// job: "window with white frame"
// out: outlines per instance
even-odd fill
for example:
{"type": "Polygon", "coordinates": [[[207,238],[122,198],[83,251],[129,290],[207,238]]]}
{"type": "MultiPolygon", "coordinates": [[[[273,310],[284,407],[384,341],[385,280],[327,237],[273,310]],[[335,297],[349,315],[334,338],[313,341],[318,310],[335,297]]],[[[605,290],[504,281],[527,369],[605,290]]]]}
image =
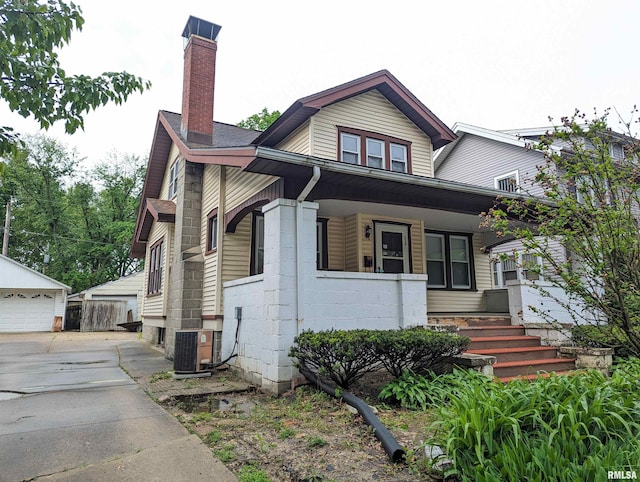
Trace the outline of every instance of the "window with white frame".
{"type": "Polygon", "coordinates": [[[171,167],[169,176],[168,197],[171,200],[177,193],[177,186],[179,166],[179,160],[177,159],[171,167]]]}
{"type": "Polygon", "coordinates": [[[407,162],[407,146],[398,144],[392,143],[390,144],[391,162],[391,171],[396,172],[408,173],[407,162]]]}
{"type": "Polygon", "coordinates": [[[493,262],[493,268],[494,286],[498,288],[505,288],[507,281],[514,280],[542,280],[542,261],[541,257],[527,253],[518,252],[514,254],[495,259],[493,262]]]}
{"type": "Polygon", "coordinates": [[[383,169],[385,165],[384,150],[384,142],[380,140],[367,138],[366,140],[367,156],[367,166],[376,168],[383,169]]]}
{"type": "Polygon", "coordinates": [[[360,138],[359,136],[347,133],[341,133],[341,161],[346,163],[355,164],[360,164],[360,138]]]}
{"type": "Polygon", "coordinates": [[[443,233],[425,232],[426,246],[426,259],[428,279],[428,288],[459,289],[464,290],[475,289],[471,235],[443,233]]]}
{"type": "Polygon", "coordinates": [[[517,192],[519,189],[519,175],[517,170],[494,178],[494,187],[499,190],[507,192],[517,192]]]}

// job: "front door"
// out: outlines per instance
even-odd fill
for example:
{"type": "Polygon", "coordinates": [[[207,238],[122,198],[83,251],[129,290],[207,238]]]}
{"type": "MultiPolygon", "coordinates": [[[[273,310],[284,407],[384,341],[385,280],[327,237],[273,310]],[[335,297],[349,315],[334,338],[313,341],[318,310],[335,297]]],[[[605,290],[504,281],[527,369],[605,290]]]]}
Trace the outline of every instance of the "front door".
{"type": "Polygon", "coordinates": [[[375,223],[375,256],[376,260],[375,269],[376,272],[392,273],[410,273],[409,239],[409,227],[405,225],[390,224],[384,223],[375,223]]]}

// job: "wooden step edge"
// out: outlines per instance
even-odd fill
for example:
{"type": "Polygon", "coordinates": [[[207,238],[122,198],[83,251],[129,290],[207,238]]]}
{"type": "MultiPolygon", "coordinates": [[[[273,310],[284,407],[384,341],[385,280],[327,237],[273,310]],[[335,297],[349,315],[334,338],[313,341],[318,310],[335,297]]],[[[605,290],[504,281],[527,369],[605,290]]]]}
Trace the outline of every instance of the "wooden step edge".
{"type": "Polygon", "coordinates": [[[535,339],[540,340],[540,337],[535,336],[521,335],[508,335],[504,336],[498,336],[476,337],[470,337],[471,343],[476,342],[499,341],[516,341],[533,340],[535,339]]]}
{"type": "Polygon", "coordinates": [[[575,359],[569,358],[553,358],[549,359],[522,360],[517,361],[497,362],[493,364],[494,371],[497,368],[524,367],[548,364],[575,363],[575,359]]]}
{"type": "Polygon", "coordinates": [[[525,325],[497,325],[493,326],[478,326],[460,327],[459,331],[464,331],[468,330],[472,331],[489,330],[502,330],[500,329],[509,330],[520,330],[525,329],[525,325]]]}
{"type": "Polygon", "coordinates": [[[503,348],[472,349],[466,350],[466,353],[486,355],[503,354],[507,354],[523,352],[530,352],[552,350],[557,351],[557,347],[547,346],[534,346],[530,347],[524,346],[523,347],[503,348]]]}

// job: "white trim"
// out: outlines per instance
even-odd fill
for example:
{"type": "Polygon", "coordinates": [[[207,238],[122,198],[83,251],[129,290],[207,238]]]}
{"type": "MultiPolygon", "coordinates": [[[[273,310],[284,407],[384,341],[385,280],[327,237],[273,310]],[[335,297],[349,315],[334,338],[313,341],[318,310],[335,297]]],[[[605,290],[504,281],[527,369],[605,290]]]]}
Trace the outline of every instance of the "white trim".
{"type": "Polygon", "coordinates": [[[519,172],[520,171],[516,170],[499,176],[494,177],[494,185],[495,189],[505,192],[520,192],[520,185],[519,172]],[[513,178],[515,177],[516,187],[515,191],[510,191],[504,190],[499,188],[499,181],[506,179],[513,178]]]}
{"type": "Polygon", "coordinates": [[[429,261],[436,262],[441,262],[443,267],[443,278],[444,284],[436,285],[437,284],[428,283],[428,287],[433,288],[447,288],[447,276],[448,272],[447,265],[446,248],[445,235],[440,233],[431,233],[427,232],[424,233],[425,243],[425,257],[427,268],[428,270],[428,265],[429,261]],[[427,254],[428,250],[426,248],[426,241],[427,237],[439,238],[441,242],[441,247],[442,259],[430,259],[427,254]]]}
{"type": "Polygon", "coordinates": [[[179,172],[179,161],[180,159],[178,155],[170,167],[169,179],[168,188],[168,199],[173,199],[177,194],[177,187],[179,172]]]}
{"type": "Polygon", "coordinates": [[[449,266],[451,278],[451,287],[454,289],[471,289],[472,284],[471,273],[471,264],[470,245],[468,236],[454,235],[449,235],[450,266],[449,266]],[[465,249],[466,261],[454,260],[451,254],[452,249],[451,246],[451,239],[463,240],[465,245],[465,249]],[[467,268],[467,274],[468,282],[466,285],[460,284],[454,284],[454,278],[453,267],[454,263],[462,264],[466,264],[467,268]]]}
{"type": "Polygon", "coordinates": [[[382,169],[386,169],[385,148],[385,141],[376,138],[366,137],[366,166],[371,167],[382,169]],[[369,150],[369,142],[375,143],[379,145],[381,155],[379,156],[373,154],[370,156],[376,159],[380,159],[380,166],[369,166],[369,159],[370,155],[369,150]]]}
{"type": "Polygon", "coordinates": [[[359,135],[349,133],[345,132],[341,132],[340,157],[340,161],[346,163],[346,164],[359,165],[361,164],[361,154],[360,149],[361,139],[359,135]],[[350,137],[356,139],[356,151],[346,150],[344,141],[345,137],[350,137]],[[344,152],[351,154],[357,154],[357,162],[353,163],[344,160],[344,152]]]}
{"type": "Polygon", "coordinates": [[[374,222],[375,257],[375,271],[384,273],[384,259],[402,259],[403,267],[403,273],[409,273],[411,269],[409,259],[410,255],[409,250],[409,226],[379,222],[374,222]],[[382,232],[387,232],[401,234],[402,256],[401,258],[391,255],[383,256],[382,232]]]}

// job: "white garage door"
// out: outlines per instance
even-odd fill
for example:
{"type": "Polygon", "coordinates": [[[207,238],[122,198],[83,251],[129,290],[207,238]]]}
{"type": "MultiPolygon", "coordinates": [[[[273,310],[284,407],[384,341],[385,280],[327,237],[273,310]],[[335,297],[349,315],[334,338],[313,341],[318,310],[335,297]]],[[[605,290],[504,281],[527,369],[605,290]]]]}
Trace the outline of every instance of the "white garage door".
{"type": "Polygon", "coordinates": [[[55,300],[55,294],[51,292],[17,291],[0,291],[0,332],[50,331],[54,320],[55,300]]]}

